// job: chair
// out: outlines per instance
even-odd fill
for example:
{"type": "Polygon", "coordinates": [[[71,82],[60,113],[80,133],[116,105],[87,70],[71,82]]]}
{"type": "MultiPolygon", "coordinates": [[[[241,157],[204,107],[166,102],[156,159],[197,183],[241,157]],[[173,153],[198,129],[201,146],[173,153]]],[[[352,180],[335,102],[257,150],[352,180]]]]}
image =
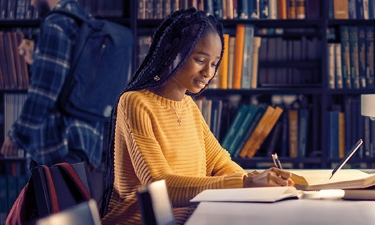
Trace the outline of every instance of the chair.
{"type": "Polygon", "coordinates": [[[84,202],[66,209],[62,211],[48,216],[40,219],[36,221],[36,225],[101,225],[101,223],[97,204],[95,200],[91,198],[91,200],[84,202]]]}
{"type": "Polygon", "coordinates": [[[176,223],[171,204],[168,194],[166,185],[165,180],[160,180],[152,183],[148,185],[142,187],[137,190],[137,196],[140,209],[142,217],[143,225],[175,225],[176,223]]]}

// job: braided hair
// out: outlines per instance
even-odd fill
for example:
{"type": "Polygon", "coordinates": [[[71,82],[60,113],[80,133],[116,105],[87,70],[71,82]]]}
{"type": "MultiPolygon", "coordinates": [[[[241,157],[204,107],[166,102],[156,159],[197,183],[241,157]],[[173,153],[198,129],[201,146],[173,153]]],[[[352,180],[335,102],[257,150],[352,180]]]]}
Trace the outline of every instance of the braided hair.
{"type": "MultiPolygon", "coordinates": [[[[164,19],[153,35],[152,41],[147,54],[145,58],[130,81],[125,88],[120,96],[127,91],[141,90],[147,88],[154,88],[159,86],[174,76],[190,56],[193,51],[195,46],[201,37],[211,32],[216,32],[220,37],[222,44],[221,56],[219,61],[216,66],[215,74],[219,66],[224,49],[223,28],[216,18],[194,8],[183,9],[173,12],[164,19]]],[[[114,173],[114,142],[118,100],[114,106],[108,129],[109,130],[105,146],[106,148],[106,169],[104,179],[104,193],[102,199],[100,212],[102,217],[106,214],[109,201],[113,189],[114,173]]]]}

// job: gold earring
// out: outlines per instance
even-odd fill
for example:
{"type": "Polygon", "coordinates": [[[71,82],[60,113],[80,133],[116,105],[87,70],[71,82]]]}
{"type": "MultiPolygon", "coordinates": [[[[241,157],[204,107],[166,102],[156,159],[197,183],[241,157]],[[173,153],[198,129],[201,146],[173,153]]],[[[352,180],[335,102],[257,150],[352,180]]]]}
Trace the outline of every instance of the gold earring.
{"type": "Polygon", "coordinates": [[[161,78],[157,75],[155,76],[154,77],[154,81],[159,81],[161,78]]]}

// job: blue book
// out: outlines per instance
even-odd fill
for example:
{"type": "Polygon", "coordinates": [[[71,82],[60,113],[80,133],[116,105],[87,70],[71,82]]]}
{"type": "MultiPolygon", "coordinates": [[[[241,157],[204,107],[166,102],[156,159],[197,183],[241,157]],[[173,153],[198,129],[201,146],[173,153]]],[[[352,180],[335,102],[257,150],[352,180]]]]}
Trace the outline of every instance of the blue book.
{"type": "Polygon", "coordinates": [[[270,0],[259,0],[259,13],[260,11],[259,18],[262,19],[268,19],[269,17],[269,5],[268,1],[270,0]]]}
{"type": "Polygon", "coordinates": [[[368,5],[369,15],[369,19],[375,19],[375,0],[368,0],[368,5]]]}
{"type": "Polygon", "coordinates": [[[243,120],[248,112],[249,106],[244,104],[240,106],[240,107],[237,111],[232,122],[231,123],[221,143],[222,147],[227,150],[231,155],[233,153],[229,152],[229,148],[232,141],[237,133],[237,131],[243,120]]]}
{"type": "Polygon", "coordinates": [[[232,155],[233,157],[238,147],[246,132],[249,128],[251,124],[252,120],[253,121],[258,110],[258,108],[256,105],[252,104],[248,107],[248,109],[247,113],[245,116],[240,125],[238,130],[237,130],[235,135],[229,147],[229,152],[233,154],[232,155]]]}
{"type": "Polygon", "coordinates": [[[246,0],[238,0],[237,4],[238,8],[237,7],[238,17],[240,19],[248,19],[249,17],[249,5],[248,5],[250,1],[246,0]]]}
{"type": "Polygon", "coordinates": [[[352,87],[350,73],[350,60],[349,41],[349,27],[347,26],[340,26],[341,46],[342,66],[343,86],[344,88],[349,89],[352,87]]]}
{"type": "Polygon", "coordinates": [[[367,88],[366,69],[366,27],[364,26],[358,26],[358,65],[359,83],[359,87],[363,89],[366,88],[367,88]]]}
{"type": "Polygon", "coordinates": [[[243,49],[244,47],[243,56],[242,73],[241,88],[244,89],[250,89],[251,85],[251,81],[253,54],[253,50],[254,30],[254,25],[250,24],[246,24],[245,27],[245,33],[244,44],[243,49]]]}
{"type": "Polygon", "coordinates": [[[364,19],[364,4],[363,0],[356,0],[356,7],[355,5],[356,13],[356,19],[364,19]]]}
{"type": "Polygon", "coordinates": [[[260,1],[263,1],[261,0],[250,0],[252,1],[248,1],[248,15],[249,19],[259,19],[260,17],[260,11],[259,4],[260,6],[260,1]]]}
{"type": "MultiPolygon", "coordinates": [[[[357,13],[356,6],[356,1],[358,0],[347,0],[348,2],[348,11],[349,19],[357,19],[357,15],[356,11],[357,13]]],[[[339,0],[341,1],[343,0],[339,0]]]]}
{"type": "Polygon", "coordinates": [[[289,133],[289,124],[288,111],[284,109],[284,110],[281,116],[282,130],[281,141],[281,145],[280,156],[285,157],[289,156],[288,155],[289,143],[288,135],[289,133]]]}
{"type": "Polygon", "coordinates": [[[261,119],[265,111],[266,111],[267,105],[258,105],[258,109],[254,118],[249,126],[249,127],[245,133],[233,155],[233,157],[238,157],[241,151],[245,145],[247,141],[248,140],[255,129],[258,123],[261,119]]]}
{"type": "Polygon", "coordinates": [[[211,15],[214,15],[214,11],[213,0],[204,0],[204,10],[207,14],[211,15]]]}
{"type": "Polygon", "coordinates": [[[221,0],[212,0],[213,2],[214,16],[219,19],[222,19],[223,17],[223,4],[221,0]]]}
{"type": "Polygon", "coordinates": [[[356,26],[349,26],[349,43],[350,63],[350,75],[353,89],[359,89],[360,85],[359,84],[359,66],[358,47],[358,27],[356,26]]]}

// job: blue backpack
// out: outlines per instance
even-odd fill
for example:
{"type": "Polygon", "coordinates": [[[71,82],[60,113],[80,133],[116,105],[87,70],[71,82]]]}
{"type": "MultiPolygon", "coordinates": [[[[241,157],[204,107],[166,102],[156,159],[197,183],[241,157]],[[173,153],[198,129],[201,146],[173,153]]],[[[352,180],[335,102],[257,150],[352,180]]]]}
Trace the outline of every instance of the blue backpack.
{"type": "Polygon", "coordinates": [[[81,25],[73,51],[71,66],[70,70],[62,89],[57,102],[58,107],[62,112],[87,121],[105,121],[110,118],[113,106],[129,79],[130,75],[134,41],[133,35],[130,29],[119,24],[106,20],[93,17],[85,18],[63,9],[55,9],[49,13],[59,13],[67,15],[75,19],[81,25]]]}

